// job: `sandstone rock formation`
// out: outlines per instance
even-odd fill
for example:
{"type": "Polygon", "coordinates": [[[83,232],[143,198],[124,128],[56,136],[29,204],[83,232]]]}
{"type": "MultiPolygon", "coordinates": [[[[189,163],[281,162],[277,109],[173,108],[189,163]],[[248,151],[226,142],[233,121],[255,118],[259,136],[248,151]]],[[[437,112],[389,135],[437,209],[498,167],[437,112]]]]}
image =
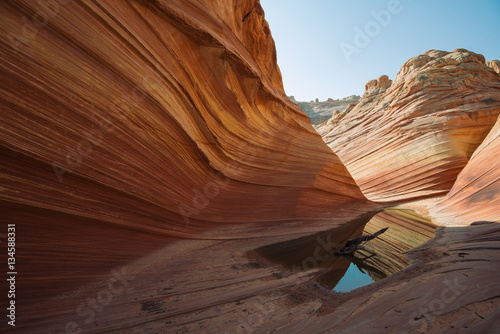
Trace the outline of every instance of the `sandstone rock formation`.
{"type": "Polygon", "coordinates": [[[492,68],[495,72],[500,73],[500,61],[498,60],[491,60],[487,62],[486,61],[486,66],[487,65],[492,68]]]}
{"type": "Polygon", "coordinates": [[[500,149],[500,117],[486,138],[473,154],[469,162],[461,172],[451,190],[441,202],[431,208],[432,216],[437,217],[439,222],[443,224],[460,223],[472,223],[476,221],[495,221],[500,222],[500,159],[499,155],[500,149]]]}
{"type": "Polygon", "coordinates": [[[500,235],[500,224],[488,224],[479,226],[451,227],[441,230],[439,237],[411,252],[413,258],[419,257],[419,261],[410,268],[376,284],[348,295],[343,303],[331,314],[320,316],[320,312],[311,312],[309,317],[310,321],[306,326],[308,332],[321,332],[327,329],[335,333],[441,333],[489,333],[500,324],[498,314],[500,286],[498,278],[492,275],[491,270],[497,273],[500,252],[497,247],[492,247],[492,242],[498,242],[500,235]]]}
{"type": "Polygon", "coordinates": [[[465,166],[494,124],[500,112],[500,75],[486,65],[484,56],[462,49],[458,49],[451,52],[432,50],[408,60],[402,67],[392,84],[386,75],[368,82],[363,97],[353,109],[341,117],[336,116],[317,129],[323,138],[346,165],[365,195],[370,199],[378,201],[389,201],[444,194],[450,190],[458,174],[465,166]]]}
{"type": "MultiPolygon", "coordinates": [[[[60,300],[43,307],[46,316],[41,316],[38,303],[71,291],[92,280],[105,279],[112,269],[131,263],[180,238],[213,239],[241,238],[260,234],[281,235],[286,224],[302,224],[302,229],[315,229],[307,224],[318,219],[331,225],[330,213],[355,215],[370,206],[346,169],[313,129],[308,118],[284,93],[273,40],[261,6],[257,0],[230,1],[170,0],[152,2],[103,0],[96,2],[7,1],[0,4],[0,97],[2,108],[0,127],[1,221],[18,224],[18,262],[22,264],[23,278],[18,284],[19,331],[47,333],[47,325],[32,321],[41,317],[56,327],[55,314],[64,314],[60,300]],[[31,331],[20,325],[33,326],[31,331]]],[[[77,304],[67,310],[63,324],[75,317],[77,304]]],[[[341,218],[335,224],[345,223],[341,218]]]]}
{"type": "Polygon", "coordinates": [[[189,236],[193,231],[221,223],[276,221],[309,217],[319,210],[364,200],[363,196],[340,160],[332,154],[311,126],[307,117],[284,94],[273,41],[259,1],[241,0],[236,7],[232,1],[170,1],[119,3],[104,0],[98,4],[68,2],[48,8],[42,3],[28,1],[2,3],[1,91],[3,107],[0,138],[2,145],[2,201],[50,210],[130,228],[175,236],[189,236]],[[48,22],[38,22],[45,14],[48,22]]]}
{"type": "MultiPolygon", "coordinates": [[[[343,164],[322,141],[303,112],[283,92],[273,41],[258,0],[62,1],[1,1],[0,5],[0,98],[2,110],[0,126],[1,176],[0,205],[2,223],[16,223],[16,265],[19,272],[16,295],[17,323],[13,333],[231,333],[246,332],[317,333],[331,329],[336,332],[367,331],[377,326],[409,331],[415,328],[408,320],[446,287],[442,277],[456,272],[467,291],[454,303],[444,305],[436,327],[472,309],[480,309],[484,322],[462,318],[462,323],[477,331],[494,325],[497,299],[500,285],[489,277],[498,277],[498,252],[489,243],[500,238],[500,231],[494,224],[452,229],[421,254],[421,259],[431,260],[364,290],[337,299],[312,280],[329,269],[313,267],[302,271],[288,270],[254,254],[256,249],[293,240],[306,240],[313,256],[329,254],[332,246],[361,231],[360,223],[352,218],[382,206],[367,201],[343,164]],[[471,259],[460,261],[465,247],[471,259]],[[325,236],[319,250],[317,236],[325,236]],[[445,249],[450,258],[440,258],[445,249]],[[334,226],[334,234],[323,234],[334,226]],[[398,310],[405,297],[405,309],[398,310]]],[[[489,125],[487,113],[498,111],[493,107],[470,114],[476,125],[471,131],[478,140],[489,125]]],[[[477,75],[464,81],[482,79],[489,93],[496,89],[489,79],[496,73],[472,62],[464,67],[477,68],[477,75]]],[[[382,78],[370,87],[381,92],[388,83],[382,78]]],[[[476,96],[481,101],[494,102],[497,96],[476,96]]],[[[357,106],[340,119],[341,123],[357,110],[357,106]]],[[[0,308],[6,309],[7,298],[0,298],[0,308]]],[[[470,143],[455,142],[456,146],[468,148],[470,143]]]]}
{"type": "MultiPolygon", "coordinates": [[[[312,259],[325,257],[334,238],[343,232],[301,238],[308,253],[309,261],[297,263],[306,265],[305,271],[290,270],[247,255],[252,249],[278,241],[285,242],[286,236],[250,238],[244,242],[231,240],[187,240],[169,245],[120,270],[128,284],[126,290],[114,296],[111,302],[97,312],[93,322],[87,322],[89,313],[77,312],[78,305],[88,305],[88,298],[95,299],[107,281],[80,287],[76,292],[33,307],[27,314],[34,314],[43,320],[24,324],[30,329],[19,333],[61,333],[69,320],[78,324],[83,333],[160,333],[197,332],[216,333],[320,333],[328,331],[339,333],[367,332],[372,333],[422,333],[455,332],[454,328],[463,328],[464,333],[482,333],[489,328],[498,328],[500,250],[493,245],[500,240],[500,224],[462,227],[447,227],[438,232],[439,237],[411,252],[412,259],[419,259],[409,268],[388,278],[344,295],[333,294],[316,284],[316,277],[329,268],[315,268],[312,259]]],[[[278,252],[280,244],[275,244],[272,250],[278,252]]],[[[295,248],[300,255],[300,247],[295,248]]]]}
{"type": "Polygon", "coordinates": [[[306,102],[291,100],[297,103],[300,108],[308,115],[311,120],[311,124],[318,125],[332,118],[333,114],[334,116],[337,111],[345,112],[346,108],[351,105],[355,104],[359,101],[360,97],[356,95],[354,95],[341,99],[334,100],[330,98],[326,101],[321,102],[317,101],[306,102]]]}

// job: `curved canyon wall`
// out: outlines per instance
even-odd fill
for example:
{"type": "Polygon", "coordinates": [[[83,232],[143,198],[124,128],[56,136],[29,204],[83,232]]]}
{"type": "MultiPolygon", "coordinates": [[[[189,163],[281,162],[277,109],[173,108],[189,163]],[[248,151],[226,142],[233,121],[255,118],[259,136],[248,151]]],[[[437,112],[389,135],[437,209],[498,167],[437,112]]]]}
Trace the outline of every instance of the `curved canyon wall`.
{"type": "Polygon", "coordinates": [[[437,218],[439,222],[443,224],[456,223],[470,223],[480,221],[495,221],[500,222],[500,160],[498,154],[500,151],[500,117],[486,138],[473,154],[469,162],[461,172],[451,190],[443,200],[430,209],[431,214],[437,218]]]}
{"type": "MultiPolygon", "coordinates": [[[[348,239],[363,232],[362,218],[342,224],[355,216],[382,206],[366,199],[347,169],[313,129],[306,115],[284,95],[273,41],[258,0],[56,1],[0,1],[0,99],[2,107],[0,127],[0,200],[1,222],[16,223],[16,265],[20,273],[16,288],[17,333],[86,333],[265,332],[302,333],[370,331],[413,330],[414,312],[429,304],[421,296],[432,299],[446,288],[443,274],[456,272],[467,291],[454,303],[447,304],[441,315],[468,310],[475,303],[487,303],[500,293],[490,271],[498,266],[490,244],[500,233],[494,224],[447,230],[420,257],[432,260],[408,275],[370,287],[372,292],[354,294],[336,301],[310,281],[331,265],[346,271],[349,264],[331,254],[348,239]],[[470,259],[458,260],[464,247],[470,247],[470,259]],[[282,270],[270,264],[284,260],[291,269],[282,270]],[[437,264],[444,248],[452,254],[437,264]]],[[[467,203],[459,200],[462,193],[469,197],[469,184],[486,189],[495,174],[484,169],[497,144],[497,127],[475,152],[499,115],[498,74],[486,67],[480,55],[459,50],[449,53],[434,51],[409,61],[391,86],[386,76],[370,83],[361,103],[349,107],[322,128],[331,148],[340,152],[370,198],[385,200],[441,193],[449,189],[459,171],[469,159],[484,171],[464,170],[446,202],[452,210],[466,210],[467,203]]],[[[393,250],[400,251],[405,246],[394,227],[393,250]]],[[[494,327],[486,306],[480,325],[494,327]]],[[[385,272],[402,258],[393,258],[378,271],[385,272]]],[[[338,280],[342,274],[328,272],[328,279],[338,280]]],[[[7,309],[8,298],[1,298],[0,307],[7,309]]],[[[399,225],[412,228],[410,220],[399,225]]],[[[386,226],[389,215],[378,223],[386,226]]],[[[394,253],[379,251],[388,257],[394,253]]]]}
{"type": "Polygon", "coordinates": [[[353,211],[362,211],[361,203],[368,203],[347,170],[312,128],[307,117],[284,93],[273,40],[258,0],[218,1],[183,0],[123,2],[110,0],[95,2],[60,2],[6,1],[1,4],[0,97],[2,106],[0,139],[2,154],[0,173],[2,179],[1,204],[10,220],[33,209],[33,224],[47,224],[56,217],[69,221],[83,219],[172,236],[188,237],[201,230],[222,223],[278,222],[311,217],[324,210],[340,210],[350,203],[357,203],[353,211]]]}
{"type": "Polygon", "coordinates": [[[364,95],[354,108],[343,113],[334,115],[332,119],[317,128],[325,141],[345,164],[366,196],[373,201],[390,201],[445,194],[450,190],[460,171],[464,168],[474,152],[494,125],[500,112],[500,76],[495,69],[496,61],[490,61],[487,65],[483,56],[463,49],[458,49],[451,52],[432,50],[408,60],[402,67],[393,82],[386,76],[367,82],[364,95]]]}

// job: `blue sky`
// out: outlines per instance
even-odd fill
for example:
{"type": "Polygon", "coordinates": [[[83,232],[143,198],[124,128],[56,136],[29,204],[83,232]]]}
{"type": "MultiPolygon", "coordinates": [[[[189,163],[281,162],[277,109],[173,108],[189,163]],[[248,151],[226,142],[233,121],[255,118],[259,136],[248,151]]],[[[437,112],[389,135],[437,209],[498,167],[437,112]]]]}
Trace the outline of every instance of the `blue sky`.
{"type": "Polygon", "coordinates": [[[431,49],[450,51],[457,48],[464,48],[484,55],[487,60],[500,59],[500,0],[364,0],[260,0],[268,21],[276,44],[278,55],[278,64],[281,70],[286,93],[295,96],[297,100],[306,101],[318,98],[322,101],[330,97],[335,99],[354,94],[362,95],[366,82],[386,73],[392,80],[405,61],[410,58],[431,49]]]}

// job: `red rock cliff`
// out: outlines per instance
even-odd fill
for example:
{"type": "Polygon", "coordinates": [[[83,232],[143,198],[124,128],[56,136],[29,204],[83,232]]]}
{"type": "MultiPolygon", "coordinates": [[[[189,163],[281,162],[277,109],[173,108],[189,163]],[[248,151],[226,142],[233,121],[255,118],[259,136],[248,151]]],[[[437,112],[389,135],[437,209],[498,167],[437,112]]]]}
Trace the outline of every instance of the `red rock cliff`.
{"type": "Polygon", "coordinates": [[[438,217],[439,221],[446,223],[471,223],[477,221],[500,221],[500,159],[498,155],[500,151],[500,118],[486,138],[474,153],[466,167],[460,173],[456,181],[451,190],[443,200],[431,209],[432,215],[438,217]]]}
{"type": "Polygon", "coordinates": [[[128,2],[117,1],[44,3],[31,1],[8,1],[1,4],[0,96],[2,106],[0,139],[2,154],[0,169],[2,180],[1,205],[9,210],[11,218],[31,208],[49,210],[44,219],[48,221],[59,213],[161,234],[187,236],[212,224],[267,221],[272,222],[311,217],[320,211],[366,200],[344,166],[313,130],[306,115],[284,95],[273,41],[259,0],[232,1],[169,0],[128,2]]]}
{"type": "Polygon", "coordinates": [[[317,129],[324,139],[345,164],[364,193],[370,200],[386,201],[421,197],[448,193],[458,175],[494,124],[500,111],[500,77],[493,68],[494,62],[488,67],[483,56],[463,49],[450,52],[432,50],[410,59],[404,64],[392,83],[386,75],[367,83],[363,98],[352,110],[337,116],[317,129]]]}

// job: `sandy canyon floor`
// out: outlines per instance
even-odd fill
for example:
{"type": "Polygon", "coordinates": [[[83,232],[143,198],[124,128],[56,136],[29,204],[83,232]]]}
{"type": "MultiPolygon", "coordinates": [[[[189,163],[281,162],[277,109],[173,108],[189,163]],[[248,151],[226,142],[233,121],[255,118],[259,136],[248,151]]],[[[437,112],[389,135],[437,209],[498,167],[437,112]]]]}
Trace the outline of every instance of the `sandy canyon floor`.
{"type": "MultiPolygon", "coordinates": [[[[500,297],[500,247],[500,224],[480,222],[467,226],[449,226],[436,228],[436,237],[409,252],[410,266],[384,279],[348,293],[336,293],[324,287],[321,280],[337,262],[335,253],[347,239],[361,234],[366,218],[375,215],[374,211],[362,217],[332,216],[329,223],[343,219],[351,223],[328,231],[329,220],[323,218],[303,229],[297,221],[293,234],[283,233],[280,238],[263,236],[243,239],[198,240],[153,239],[125,233],[110,243],[106,261],[121,265],[118,269],[85,278],[75,275],[79,280],[68,286],[70,280],[53,278],[49,296],[42,296],[44,301],[24,309],[18,330],[33,333],[59,333],[70,332],[95,333],[318,333],[322,332],[347,333],[493,333],[500,326],[498,316],[500,297]],[[289,254],[290,265],[284,265],[262,256],[262,246],[275,255],[275,259],[289,254]],[[299,255],[287,248],[291,239],[299,255]],[[133,260],[141,251],[146,254],[133,260]]],[[[88,258],[80,258],[79,267],[96,264],[103,261],[96,253],[88,258]]],[[[425,211],[425,201],[399,206],[425,211]]],[[[86,231],[77,231],[79,235],[106,232],[96,227],[86,231]]],[[[67,254],[69,262],[80,257],[76,248],[74,254],[67,254]]],[[[231,235],[231,231],[221,231],[221,235],[231,235]]],[[[43,294],[43,289],[32,287],[36,291],[43,294]]],[[[96,243],[105,241],[94,238],[96,243]]],[[[69,268],[60,268],[62,273],[69,268]]]]}

